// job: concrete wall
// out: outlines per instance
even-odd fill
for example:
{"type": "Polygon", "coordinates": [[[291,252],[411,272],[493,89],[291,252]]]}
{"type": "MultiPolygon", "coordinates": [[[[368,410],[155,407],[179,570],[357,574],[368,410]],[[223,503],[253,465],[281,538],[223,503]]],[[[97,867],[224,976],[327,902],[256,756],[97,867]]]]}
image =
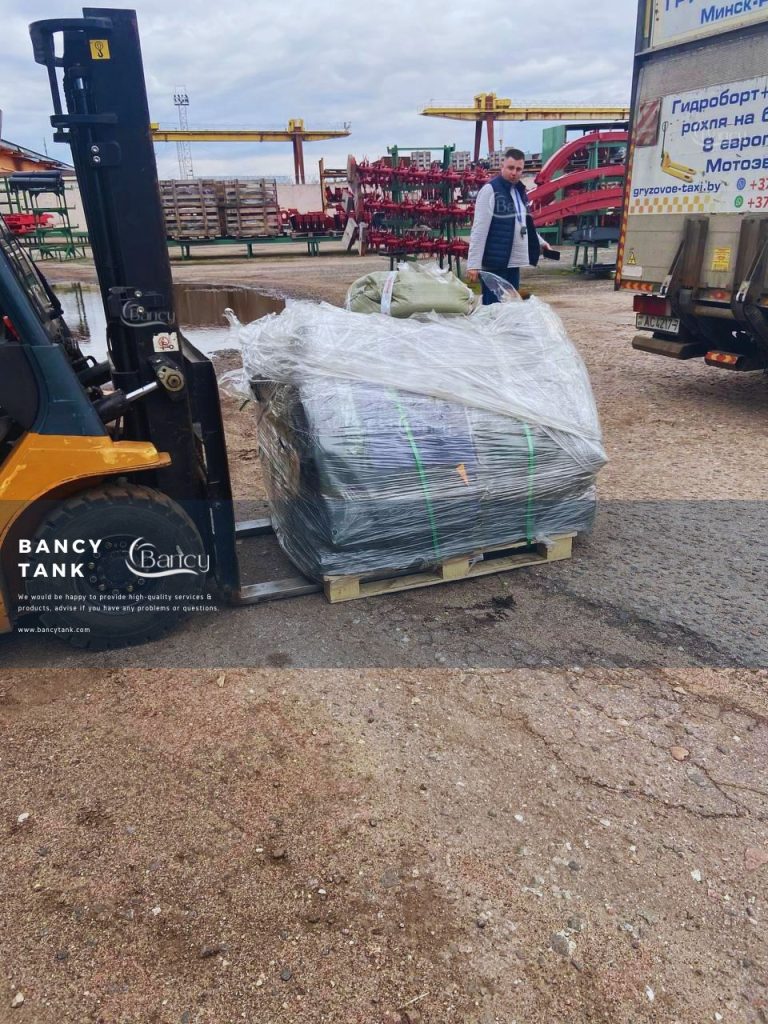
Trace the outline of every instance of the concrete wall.
{"type": "Polygon", "coordinates": [[[67,205],[69,209],[69,215],[71,226],[76,229],[81,230],[87,230],[80,193],[76,178],[72,175],[66,177],[66,189],[65,193],[67,205]]]}
{"type": "Polygon", "coordinates": [[[318,211],[322,209],[321,191],[319,183],[302,185],[292,184],[278,184],[277,189],[278,202],[281,208],[290,209],[295,209],[302,213],[318,211]]]}

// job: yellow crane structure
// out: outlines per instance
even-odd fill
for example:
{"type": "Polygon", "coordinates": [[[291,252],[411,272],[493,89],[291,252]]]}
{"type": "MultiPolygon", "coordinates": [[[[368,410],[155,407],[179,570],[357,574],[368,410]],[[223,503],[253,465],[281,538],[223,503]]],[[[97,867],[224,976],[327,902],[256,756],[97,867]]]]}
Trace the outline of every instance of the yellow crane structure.
{"type": "Polygon", "coordinates": [[[286,129],[217,128],[210,129],[180,128],[165,128],[156,123],[150,125],[153,141],[159,142],[292,142],[293,148],[295,179],[297,184],[305,184],[305,174],[303,148],[304,142],[312,142],[346,137],[350,136],[350,126],[346,123],[343,129],[311,130],[305,129],[303,119],[290,119],[286,129]]]}
{"type": "Polygon", "coordinates": [[[430,106],[420,111],[421,115],[467,121],[475,121],[474,162],[479,161],[483,124],[487,125],[487,133],[489,154],[494,151],[494,122],[499,121],[535,121],[550,120],[561,121],[576,120],[599,121],[624,120],[629,117],[629,107],[538,106],[514,107],[510,99],[497,97],[496,93],[481,93],[474,96],[474,105],[465,107],[443,106],[430,106]]]}

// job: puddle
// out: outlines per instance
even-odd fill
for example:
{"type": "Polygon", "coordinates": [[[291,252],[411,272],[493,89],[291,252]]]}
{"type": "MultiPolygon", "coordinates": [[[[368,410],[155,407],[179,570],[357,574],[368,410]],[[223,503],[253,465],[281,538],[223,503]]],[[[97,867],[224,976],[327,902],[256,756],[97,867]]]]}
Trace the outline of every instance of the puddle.
{"type": "MultiPolygon", "coordinates": [[[[265,295],[246,287],[222,287],[175,283],[174,288],[175,309],[183,334],[205,354],[236,347],[223,314],[224,308],[231,307],[242,322],[246,323],[284,308],[284,300],[265,295]]],[[[93,355],[98,361],[106,358],[106,324],[100,291],[97,286],[77,283],[68,285],[57,284],[54,289],[63,309],[65,320],[86,355],[93,355]]]]}

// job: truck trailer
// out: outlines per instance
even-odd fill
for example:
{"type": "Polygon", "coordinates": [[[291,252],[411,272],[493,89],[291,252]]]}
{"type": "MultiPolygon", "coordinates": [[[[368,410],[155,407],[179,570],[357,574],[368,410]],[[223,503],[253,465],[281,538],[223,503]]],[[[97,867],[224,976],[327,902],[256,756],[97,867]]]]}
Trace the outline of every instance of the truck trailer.
{"type": "Polygon", "coordinates": [[[677,359],[703,358],[710,366],[734,370],[768,369],[768,288],[765,281],[768,256],[768,0],[639,0],[632,92],[628,162],[615,287],[633,291],[637,333],[632,343],[636,349],[677,359]]]}

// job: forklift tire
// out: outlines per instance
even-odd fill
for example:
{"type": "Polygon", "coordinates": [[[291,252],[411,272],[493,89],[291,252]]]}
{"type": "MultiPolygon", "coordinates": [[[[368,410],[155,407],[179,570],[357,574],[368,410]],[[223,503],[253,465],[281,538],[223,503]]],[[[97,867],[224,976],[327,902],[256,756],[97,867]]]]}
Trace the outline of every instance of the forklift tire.
{"type": "Polygon", "coordinates": [[[32,541],[32,572],[40,573],[25,580],[29,603],[45,608],[37,614],[41,625],[75,647],[97,650],[133,645],[158,638],[173,628],[188,612],[201,605],[209,566],[200,534],[190,517],[178,504],[159,491],[130,483],[117,483],[85,491],[55,506],[39,525],[32,541]],[[163,575],[159,570],[167,566],[153,564],[142,577],[128,564],[147,566],[128,557],[133,550],[142,550],[184,559],[185,569],[163,575]],[[68,563],[68,578],[57,578],[55,566],[68,563]],[[85,542],[88,546],[83,554],[70,553],[85,542]],[[72,574],[76,563],[82,576],[72,574]],[[90,544],[97,541],[97,552],[90,544]]]}

